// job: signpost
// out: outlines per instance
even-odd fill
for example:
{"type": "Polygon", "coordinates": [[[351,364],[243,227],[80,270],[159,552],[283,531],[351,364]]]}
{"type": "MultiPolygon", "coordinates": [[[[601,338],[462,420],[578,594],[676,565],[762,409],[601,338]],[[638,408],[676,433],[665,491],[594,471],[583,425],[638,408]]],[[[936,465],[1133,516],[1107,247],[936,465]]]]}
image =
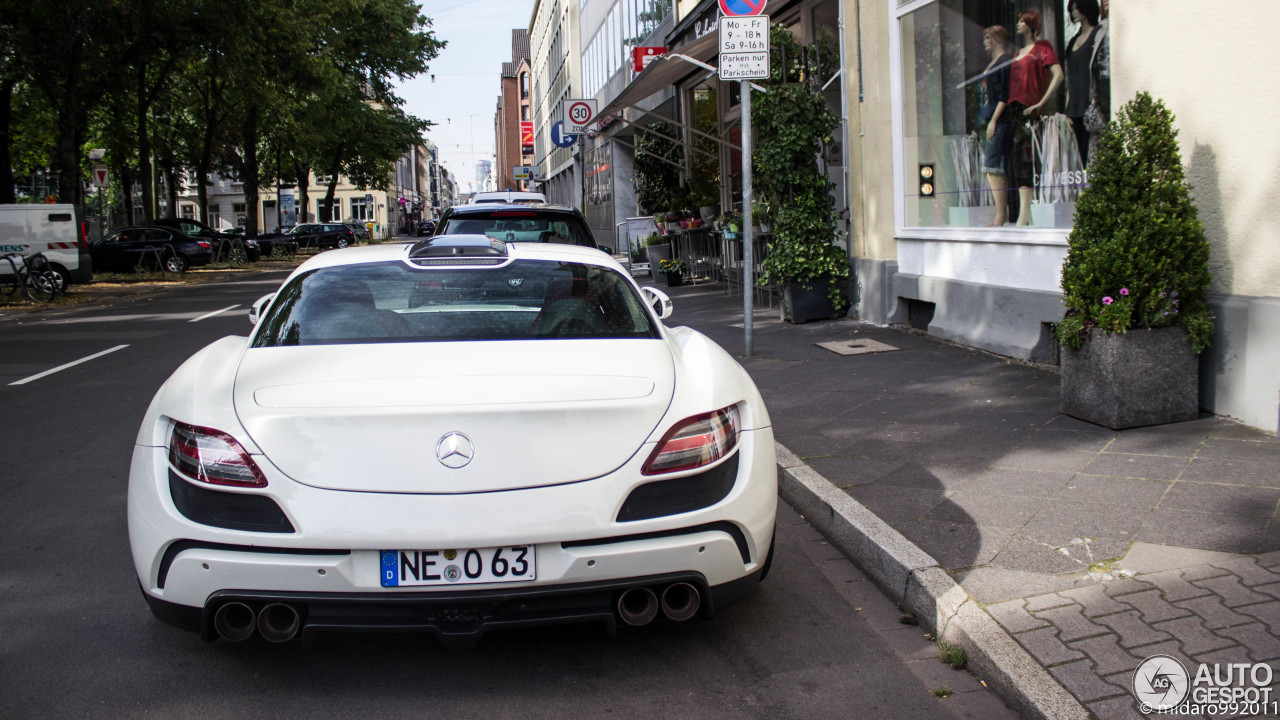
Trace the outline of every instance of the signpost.
{"type": "Polygon", "coordinates": [[[589,130],[589,126],[596,120],[598,109],[596,99],[564,99],[563,104],[563,119],[566,134],[575,135],[585,134],[589,130]]]}
{"type": "Polygon", "coordinates": [[[110,186],[108,170],[107,165],[97,164],[93,168],[93,185],[99,189],[103,189],[110,186]]]}
{"type": "Polygon", "coordinates": [[[752,356],[754,266],[753,241],[752,196],[751,79],[767,79],[770,74],[770,32],[769,17],[758,13],[763,11],[766,0],[754,4],[749,0],[719,0],[723,15],[719,20],[719,76],[722,81],[740,80],[742,136],[743,220],[744,356],[752,356]]]}

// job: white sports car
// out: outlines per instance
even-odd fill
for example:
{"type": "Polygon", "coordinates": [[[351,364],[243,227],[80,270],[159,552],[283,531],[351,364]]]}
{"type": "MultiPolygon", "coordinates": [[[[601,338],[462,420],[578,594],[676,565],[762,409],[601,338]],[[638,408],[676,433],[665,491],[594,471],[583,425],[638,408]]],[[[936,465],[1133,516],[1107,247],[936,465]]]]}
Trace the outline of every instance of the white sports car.
{"type": "Polygon", "coordinates": [[[144,418],[133,454],[128,497],[129,542],[142,590],[155,616],[211,639],[281,641],[323,630],[426,631],[451,644],[472,644],[489,629],[551,623],[596,621],[608,627],[707,616],[757,585],[770,565],[777,496],[774,436],[761,396],[743,368],[712,340],[688,328],[663,326],[672,302],[656,288],[639,288],[617,261],[593,248],[547,244],[507,244],[482,236],[453,235],[323,253],[299,266],[275,293],[253,304],[251,336],[219,339],[190,358],[162,385],[144,418]]]}

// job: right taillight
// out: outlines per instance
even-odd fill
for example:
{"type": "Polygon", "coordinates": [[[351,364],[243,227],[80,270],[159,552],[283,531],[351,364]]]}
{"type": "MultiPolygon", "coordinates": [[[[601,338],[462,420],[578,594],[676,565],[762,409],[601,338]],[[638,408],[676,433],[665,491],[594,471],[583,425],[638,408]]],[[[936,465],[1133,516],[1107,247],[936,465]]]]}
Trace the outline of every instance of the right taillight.
{"type": "Polygon", "coordinates": [[[169,447],[169,461],[179,473],[193,480],[217,485],[258,488],[267,486],[267,480],[242,446],[230,435],[217,430],[175,422],[172,430],[169,447]]]}
{"type": "Polygon", "coordinates": [[[691,417],[678,423],[666,433],[642,468],[642,475],[654,475],[691,469],[712,463],[727,455],[736,447],[739,427],[739,414],[736,406],[730,406],[713,412],[691,417]]]}

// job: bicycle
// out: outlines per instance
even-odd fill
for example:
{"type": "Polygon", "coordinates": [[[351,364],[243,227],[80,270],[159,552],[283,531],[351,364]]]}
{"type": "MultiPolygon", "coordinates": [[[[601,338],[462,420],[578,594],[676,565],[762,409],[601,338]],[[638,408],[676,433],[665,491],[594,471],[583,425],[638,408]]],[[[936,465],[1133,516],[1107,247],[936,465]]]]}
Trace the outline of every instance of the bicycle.
{"type": "Polygon", "coordinates": [[[13,296],[20,289],[29,300],[40,302],[51,302],[62,288],[61,279],[53,269],[46,257],[41,253],[36,253],[28,258],[20,253],[8,253],[0,259],[8,263],[12,274],[0,280],[0,295],[13,296]]]}

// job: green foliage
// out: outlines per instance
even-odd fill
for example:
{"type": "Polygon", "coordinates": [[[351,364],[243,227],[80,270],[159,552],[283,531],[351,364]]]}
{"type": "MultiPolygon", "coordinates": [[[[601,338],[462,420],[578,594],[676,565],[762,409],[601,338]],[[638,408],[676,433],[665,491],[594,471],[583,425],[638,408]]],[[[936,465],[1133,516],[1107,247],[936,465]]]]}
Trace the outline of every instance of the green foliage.
{"type": "Polygon", "coordinates": [[[1099,153],[1089,169],[1089,186],[1080,196],[1061,279],[1067,311],[1057,330],[1061,343],[1078,350],[1090,330],[1119,333],[1138,328],[1154,328],[1179,325],[1185,328],[1197,354],[1208,346],[1214,323],[1205,298],[1210,279],[1208,245],[1184,176],[1171,112],[1159,101],[1143,91],[1121,109],[1109,130],[1100,137],[1099,153]]]}
{"type": "Polygon", "coordinates": [[[637,202],[645,212],[662,212],[678,209],[676,204],[684,199],[679,194],[679,168],[671,163],[679,163],[683,154],[678,144],[655,133],[671,137],[674,133],[674,127],[668,123],[660,123],[652,127],[654,132],[638,130],[636,134],[636,150],[633,168],[637,202]]]}
{"type": "MultiPolygon", "coordinates": [[[[847,278],[850,269],[845,251],[834,243],[838,236],[836,202],[820,159],[840,121],[811,81],[820,76],[817,47],[802,48],[786,28],[775,24],[771,30],[771,73],[767,93],[754,93],[752,117],[759,140],[754,155],[754,189],[773,224],[773,237],[763,264],[763,282],[776,281],[808,283],[819,278],[847,278]]],[[[841,283],[831,282],[831,297],[838,309],[844,305],[841,283]]]]}
{"type": "Polygon", "coordinates": [[[641,239],[640,243],[642,247],[649,247],[661,245],[669,243],[664,236],[656,233],[645,236],[641,239]]]}

